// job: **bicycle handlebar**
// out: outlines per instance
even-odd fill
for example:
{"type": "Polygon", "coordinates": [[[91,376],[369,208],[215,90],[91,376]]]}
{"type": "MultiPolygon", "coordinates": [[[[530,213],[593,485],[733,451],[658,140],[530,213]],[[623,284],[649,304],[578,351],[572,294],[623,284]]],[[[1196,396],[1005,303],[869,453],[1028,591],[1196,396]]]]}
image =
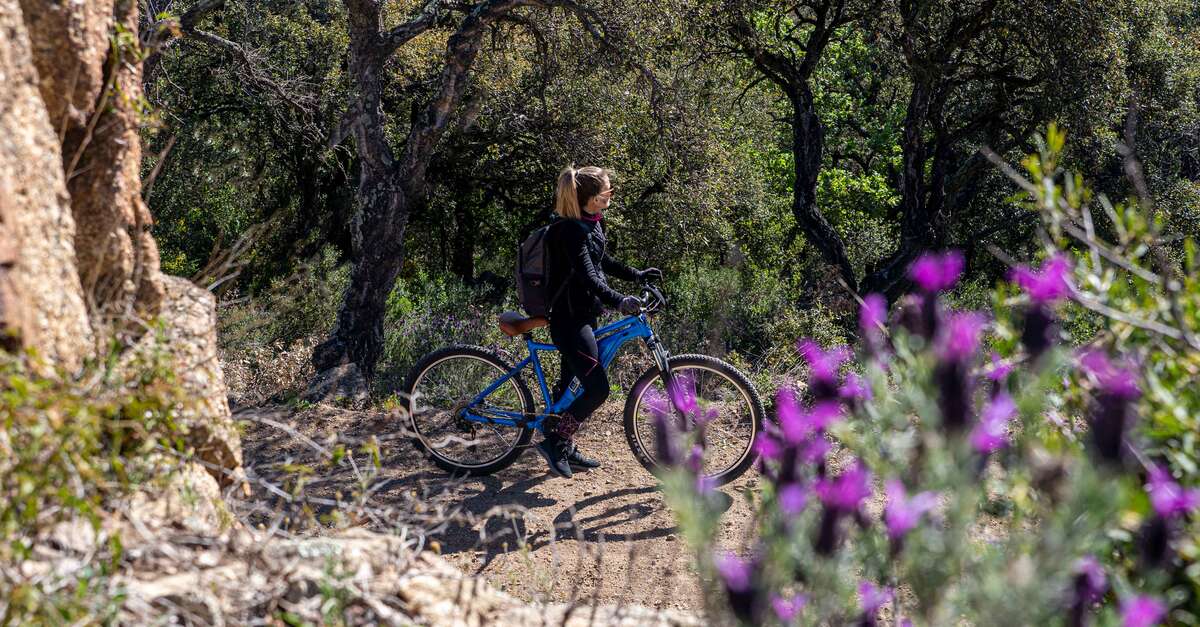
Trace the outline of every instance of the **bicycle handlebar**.
{"type": "Polygon", "coordinates": [[[648,282],[642,282],[642,294],[640,299],[642,303],[643,312],[648,313],[658,311],[667,305],[668,301],[659,288],[648,282]]]}

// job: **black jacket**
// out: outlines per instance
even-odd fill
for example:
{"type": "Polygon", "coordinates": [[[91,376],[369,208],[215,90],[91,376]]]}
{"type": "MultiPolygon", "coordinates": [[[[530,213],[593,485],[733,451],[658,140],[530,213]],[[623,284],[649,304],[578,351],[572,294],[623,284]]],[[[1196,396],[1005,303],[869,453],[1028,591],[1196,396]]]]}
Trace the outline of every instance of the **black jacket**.
{"type": "Polygon", "coordinates": [[[548,236],[550,259],[549,295],[559,294],[550,311],[551,319],[565,315],[575,319],[590,319],[601,313],[604,305],[615,308],[624,295],[608,286],[605,273],[630,281],[636,280],[638,271],[613,259],[607,252],[607,240],[600,222],[568,219],[556,217],[552,223],[548,236]]]}

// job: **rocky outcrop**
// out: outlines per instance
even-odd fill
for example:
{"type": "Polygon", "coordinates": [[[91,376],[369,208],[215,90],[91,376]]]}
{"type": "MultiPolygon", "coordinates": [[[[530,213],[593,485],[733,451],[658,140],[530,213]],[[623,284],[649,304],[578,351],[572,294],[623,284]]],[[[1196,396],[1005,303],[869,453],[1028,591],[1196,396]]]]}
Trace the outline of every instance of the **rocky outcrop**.
{"type": "Polygon", "coordinates": [[[183,388],[197,400],[184,418],[198,456],[220,480],[227,483],[241,465],[240,443],[228,409],[222,372],[216,360],[215,303],[211,295],[184,280],[161,275],[157,248],[150,234],[151,216],[141,197],[139,128],[143,113],[137,7],[133,0],[66,1],[0,0],[0,199],[0,348],[10,352],[31,348],[47,371],[58,368],[74,375],[87,358],[109,348],[110,337],[131,348],[121,358],[127,364],[150,351],[166,355],[183,388]]]}
{"type": "Polygon", "coordinates": [[[156,243],[148,232],[153,220],[141,197],[141,143],[138,131],[144,109],[138,41],[137,3],[132,0],[95,0],[84,2],[22,0],[44,104],[62,140],[60,154],[76,226],[75,242],[78,270],[94,328],[138,333],[137,319],[146,320],[155,316],[163,294],[156,243]]]}
{"type": "Polygon", "coordinates": [[[63,0],[20,0],[27,29],[32,36],[33,60],[39,78],[38,85],[56,135],[77,134],[84,131],[100,97],[106,79],[104,61],[107,56],[113,23],[113,0],[90,0],[86,2],[63,0]]]}
{"type": "Polygon", "coordinates": [[[87,318],[75,260],[74,237],[75,227],[62,173],[59,144],[42,100],[28,37],[17,0],[0,0],[0,123],[0,326],[7,339],[4,344],[9,350],[23,346],[34,348],[48,365],[74,370],[92,350],[92,332],[87,318]]]}
{"type": "Polygon", "coordinates": [[[181,426],[186,428],[196,455],[208,467],[221,485],[226,485],[239,479],[238,469],[243,465],[240,438],[230,413],[224,376],[217,354],[215,296],[180,277],[161,276],[163,294],[159,312],[160,330],[146,334],[123,357],[124,363],[129,364],[139,360],[152,360],[159,356],[165,357],[167,367],[175,374],[177,383],[196,404],[185,409],[180,416],[181,426]]]}

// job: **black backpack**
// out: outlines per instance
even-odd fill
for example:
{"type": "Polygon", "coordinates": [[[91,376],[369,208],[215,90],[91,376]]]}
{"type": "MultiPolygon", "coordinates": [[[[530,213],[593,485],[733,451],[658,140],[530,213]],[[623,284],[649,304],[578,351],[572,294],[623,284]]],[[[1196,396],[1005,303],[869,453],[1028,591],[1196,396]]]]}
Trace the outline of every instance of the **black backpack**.
{"type": "Polygon", "coordinates": [[[550,256],[547,240],[552,224],[535,230],[521,243],[518,253],[516,268],[516,276],[518,299],[522,307],[530,317],[547,316],[551,308],[566,288],[573,269],[564,280],[554,295],[549,294],[550,256]]]}

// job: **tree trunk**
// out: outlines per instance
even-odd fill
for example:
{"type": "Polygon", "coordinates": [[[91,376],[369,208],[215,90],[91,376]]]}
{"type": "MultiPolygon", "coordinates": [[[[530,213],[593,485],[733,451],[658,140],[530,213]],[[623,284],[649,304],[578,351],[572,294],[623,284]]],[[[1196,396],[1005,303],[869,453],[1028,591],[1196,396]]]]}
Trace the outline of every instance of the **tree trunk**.
{"type": "Polygon", "coordinates": [[[805,82],[792,99],[793,113],[792,127],[795,182],[793,192],[793,213],[798,225],[828,263],[836,267],[848,287],[854,289],[857,285],[857,280],[848,259],[842,239],[825,218],[817,206],[816,194],[818,178],[822,164],[824,132],[814,104],[812,91],[805,82]]]}
{"type": "Polygon", "coordinates": [[[450,257],[450,270],[465,282],[469,284],[473,282],[475,274],[474,261],[478,226],[475,219],[475,213],[470,203],[460,202],[455,205],[454,216],[455,221],[452,247],[450,257]]]}
{"type": "Polygon", "coordinates": [[[947,152],[939,141],[929,179],[926,181],[926,167],[930,159],[925,133],[928,125],[940,123],[933,112],[940,109],[935,102],[935,88],[931,81],[914,83],[905,119],[902,137],[902,167],[900,175],[901,208],[900,241],[896,250],[868,272],[861,285],[863,293],[877,292],[886,296],[892,303],[911,288],[906,270],[918,256],[926,251],[943,244],[945,223],[942,219],[947,152]]]}
{"type": "Polygon", "coordinates": [[[395,166],[396,161],[385,133],[385,117],[382,106],[386,55],[382,52],[379,6],[371,2],[350,2],[349,24],[350,32],[349,70],[354,82],[355,93],[351,108],[353,135],[360,162],[360,174],[357,192],[358,208],[351,222],[351,245],[354,262],[349,285],[345,291],[335,327],[327,340],[314,349],[313,364],[319,372],[353,362],[369,380],[382,350],[385,300],[398,274],[403,254],[403,234],[408,218],[408,203],[395,166]]]}
{"type": "Polygon", "coordinates": [[[434,98],[416,115],[399,160],[395,156],[387,141],[382,100],[385,64],[394,47],[381,32],[380,4],[371,0],[347,0],[351,44],[349,67],[356,91],[351,108],[353,134],[361,165],[358,193],[359,208],[351,224],[354,265],[335,328],[327,340],[314,349],[313,363],[318,372],[353,363],[368,381],[373,377],[383,346],[383,326],[386,300],[402,267],[404,250],[403,237],[410,215],[427,203],[429,191],[427,171],[435,149],[467,85],[467,80],[487,25],[511,9],[526,3],[521,0],[493,0],[478,5],[447,40],[444,66],[434,98]]]}

